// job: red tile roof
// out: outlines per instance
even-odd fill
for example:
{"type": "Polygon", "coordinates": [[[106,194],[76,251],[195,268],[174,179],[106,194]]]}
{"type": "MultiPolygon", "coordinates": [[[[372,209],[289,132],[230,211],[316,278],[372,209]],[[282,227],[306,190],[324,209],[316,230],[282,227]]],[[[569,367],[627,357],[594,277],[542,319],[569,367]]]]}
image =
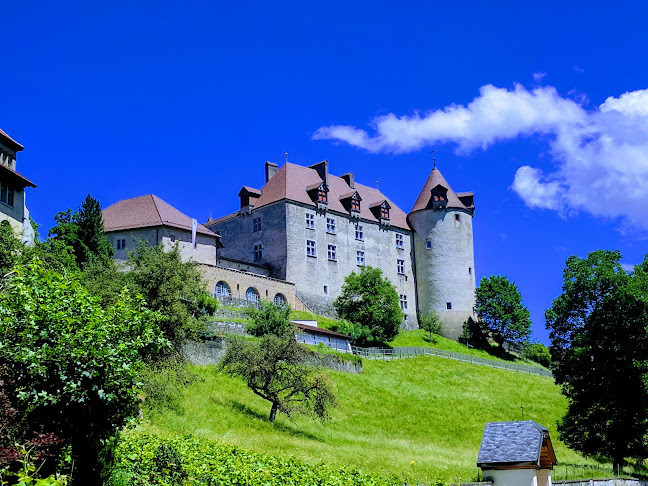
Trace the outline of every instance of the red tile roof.
{"type": "Polygon", "coordinates": [[[0,141],[8,145],[14,150],[19,151],[21,151],[25,148],[23,146],[14,140],[7,134],[1,129],[0,130],[0,141]]]}
{"type": "MultiPolygon", "coordinates": [[[[102,211],[105,232],[160,226],[167,226],[192,231],[192,219],[153,194],[121,200],[102,211]]],[[[204,225],[197,224],[197,233],[216,238],[221,238],[203,226],[204,225]]]]}
{"type": "MultiPolygon", "coordinates": [[[[285,199],[302,203],[309,206],[316,207],[316,203],[308,196],[307,188],[321,184],[322,180],[315,169],[286,162],[277,172],[261,189],[262,194],[255,204],[254,209],[285,199]]],[[[390,222],[391,226],[409,230],[405,213],[377,189],[366,186],[356,182],[352,190],[344,179],[328,174],[328,210],[349,214],[340,201],[340,196],[348,195],[353,190],[357,191],[362,199],[360,217],[370,221],[379,221],[369,208],[371,204],[388,201],[391,207],[390,216],[390,222]]]]}
{"type": "MultiPolygon", "coordinates": [[[[474,204],[472,207],[468,207],[461,201],[456,193],[452,189],[438,169],[434,168],[431,172],[410,213],[428,208],[432,189],[439,185],[447,189],[447,195],[448,199],[447,208],[469,209],[474,208],[474,204]]],[[[473,193],[460,193],[464,198],[473,193]]]]}
{"type": "Polygon", "coordinates": [[[0,163],[0,170],[5,171],[5,173],[8,173],[9,178],[13,178],[19,180],[23,187],[29,186],[35,188],[36,186],[34,183],[16,171],[0,163]]]}

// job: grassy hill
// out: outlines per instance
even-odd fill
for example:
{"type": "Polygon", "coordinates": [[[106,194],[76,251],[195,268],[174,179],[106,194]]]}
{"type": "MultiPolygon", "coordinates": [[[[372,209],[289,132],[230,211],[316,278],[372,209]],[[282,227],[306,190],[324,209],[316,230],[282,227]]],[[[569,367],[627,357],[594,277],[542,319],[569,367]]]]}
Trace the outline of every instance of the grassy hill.
{"type": "Polygon", "coordinates": [[[364,360],[364,373],[356,374],[332,372],[339,399],[339,407],[333,411],[331,421],[322,424],[299,416],[293,421],[280,415],[274,425],[267,422],[269,404],[249,391],[242,381],[217,374],[212,367],[193,367],[200,379],[188,388],[178,408],[147,415],[146,431],[167,435],[191,434],[201,438],[217,440],[252,451],[284,457],[293,457],[309,463],[325,462],[333,466],[355,466],[365,471],[389,476],[394,475],[414,481],[429,482],[435,479],[473,479],[477,476],[476,459],[485,421],[521,420],[523,406],[525,419],[532,419],[550,428],[559,461],[585,463],[584,459],[558,441],[555,424],[565,411],[566,402],[558,387],[548,378],[483,367],[434,357],[420,357],[385,362],[364,360]]]}

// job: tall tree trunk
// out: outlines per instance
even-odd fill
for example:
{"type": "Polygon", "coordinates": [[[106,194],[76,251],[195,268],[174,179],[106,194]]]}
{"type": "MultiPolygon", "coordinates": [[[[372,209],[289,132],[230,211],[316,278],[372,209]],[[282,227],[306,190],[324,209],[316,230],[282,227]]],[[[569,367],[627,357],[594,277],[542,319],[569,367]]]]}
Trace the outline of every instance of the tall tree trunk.
{"type": "Polygon", "coordinates": [[[269,421],[272,423],[275,421],[278,405],[276,402],[273,402],[269,417],[269,421]]]}
{"type": "Polygon", "coordinates": [[[620,476],[623,474],[624,457],[618,457],[616,453],[613,459],[613,470],[615,475],[620,476]]]}

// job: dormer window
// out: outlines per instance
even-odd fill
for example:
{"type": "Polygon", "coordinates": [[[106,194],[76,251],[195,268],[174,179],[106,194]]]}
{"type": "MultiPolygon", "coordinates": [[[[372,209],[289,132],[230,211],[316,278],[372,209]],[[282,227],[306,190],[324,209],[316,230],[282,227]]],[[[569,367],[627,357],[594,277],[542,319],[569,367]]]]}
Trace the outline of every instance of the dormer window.
{"type": "Polygon", "coordinates": [[[251,188],[246,186],[243,186],[239,193],[240,201],[240,208],[250,208],[254,206],[256,202],[261,196],[261,191],[256,189],[251,188]]]}
{"type": "Polygon", "coordinates": [[[324,182],[320,182],[307,187],[306,190],[310,197],[313,202],[317,204],[318,209],[326,209],[328,202],[328,194],[329,188],[324,182]]]}
{"type": "Polygon", "coordinates": [[[372,204],[369,207],[374,216],[379,219],[380,223],[385,225],[389,225],[391,204],[389,204],[387,200],[383,200],[383,201],[372,204]]]}
{"type": "Polygon", "coordinates": [[[339,198],[339,199],[345,209],[350,212],[352,216],[359,216],[361,209],[361,201],[362,199],[357,191],[354,190],[350,192],[342,195],[339,198]]]}
{"type": "Polygon", "coordinates": [[[448,189],[439,184],[434,188],[432,189],[430,202],[431,206],[435,209],[442,209],[446,207],[448,202],[448,197],[447,195],[448,189]]]}

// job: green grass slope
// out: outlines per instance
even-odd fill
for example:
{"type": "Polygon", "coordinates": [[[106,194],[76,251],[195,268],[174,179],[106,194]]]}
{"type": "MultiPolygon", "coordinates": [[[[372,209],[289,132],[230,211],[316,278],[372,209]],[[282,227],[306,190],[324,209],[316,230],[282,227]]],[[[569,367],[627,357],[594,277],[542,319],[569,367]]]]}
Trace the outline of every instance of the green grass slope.
{"type": "Polygon", "coordinates": [[[249,391],[242,381],[217,374],[212,367],[194,367],[201,379],[188,388],[178,410],[168,410],[149,416],[145,430],[166,435],[192,434],[196,437],[220,441],[252,451],[283,457],[292,457],[311,463],[324,462],[332,466],[353,466],[368,472],[423,482],[436,480],[474,479],[477,473],[476,460],[484,425],[488,421],[520,420],[523,406],[525,419],[531,419],[549,427],[559,461],[585,463],[584,459],[558,441],[555,426],[557,420],[565,411],[566,403],[557,386],[548,378],[495,369],[434,357],[420,357],[385,362],[364,360],[364,373],[356,374],[332,372],[339,399],[339,407],[332,411],[332,419],[326,423],[315,422],[301,416],[292,421],[280,415],[275,424],[267,423],[269,404],[249,391]]]}

